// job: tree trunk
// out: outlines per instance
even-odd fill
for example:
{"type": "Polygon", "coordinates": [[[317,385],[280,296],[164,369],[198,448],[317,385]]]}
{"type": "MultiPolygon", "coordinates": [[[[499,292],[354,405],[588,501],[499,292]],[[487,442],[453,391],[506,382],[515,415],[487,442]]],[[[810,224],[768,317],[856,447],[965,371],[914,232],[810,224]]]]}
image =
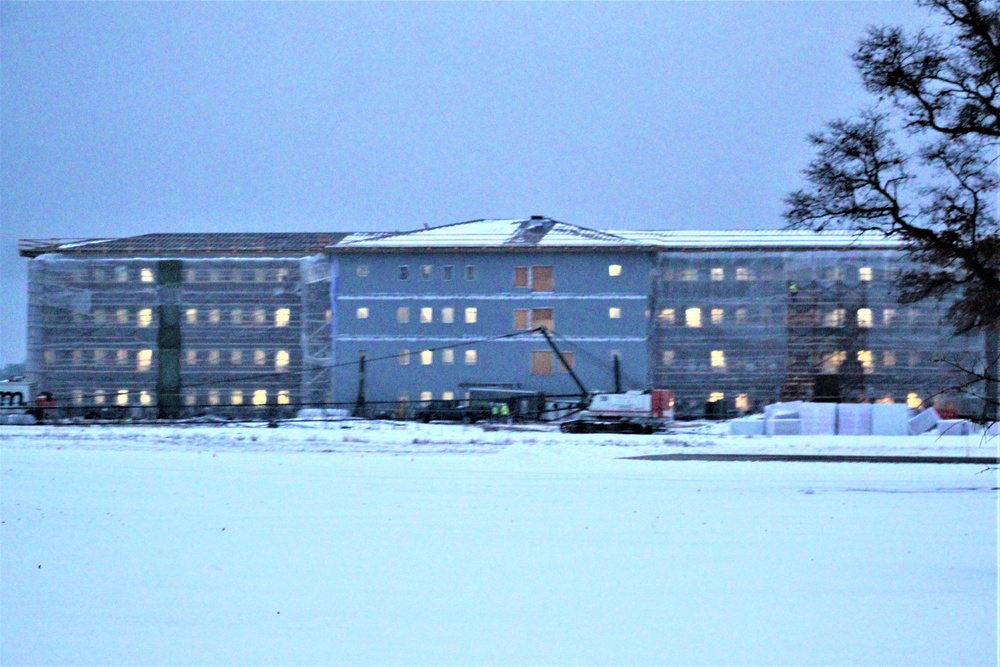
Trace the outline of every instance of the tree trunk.
{"type": "Polygon", "coordinates": [[[1000,400],[998,400],[998,380],[1000,380],[1000,324],[995,324],[986,328],[984,332],[984,345],[985,367],[984,371],[985,381],[985,396],[984,415],[987,421],[1000,421],[1000,400]]]}

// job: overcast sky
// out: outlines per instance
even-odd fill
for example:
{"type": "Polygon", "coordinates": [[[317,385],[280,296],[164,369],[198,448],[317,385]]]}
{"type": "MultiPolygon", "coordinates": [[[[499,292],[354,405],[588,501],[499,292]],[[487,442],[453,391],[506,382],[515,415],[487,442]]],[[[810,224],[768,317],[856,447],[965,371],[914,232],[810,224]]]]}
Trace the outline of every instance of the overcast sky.
{"type": "Polygon", "coordinates": [[[783,226],[781,197],[801,184],[800,172],[811,157],[805,135],[867,103],[849,58],[868,24],[924,24],[928,15],[908,2],[684,3],[474,3],[0,3],[0,297],[0,365],[25,359],[26,264],[15,252],[18,238],[127,236],[157,231],[318,231],[407,229],[480,218],[543,215],[600,229],[774,228],[783,226]]]}

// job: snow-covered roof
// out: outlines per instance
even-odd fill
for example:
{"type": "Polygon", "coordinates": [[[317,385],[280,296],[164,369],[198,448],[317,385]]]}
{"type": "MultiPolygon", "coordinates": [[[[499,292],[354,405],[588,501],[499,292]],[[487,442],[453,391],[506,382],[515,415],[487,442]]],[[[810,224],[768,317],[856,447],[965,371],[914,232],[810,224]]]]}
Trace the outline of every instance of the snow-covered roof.
{"type": "Polygon", "coordinates": [[[783,230],[730,230],[720,231],[658,230],[638,231],[613,230],[608,233],[659,248],[721,249],[726,248],[805,248],[832,249],[836,248],[897,249],[902,245],[899,240],[876,233],[859,233],[839,230],[822,232],[783,230]]]}

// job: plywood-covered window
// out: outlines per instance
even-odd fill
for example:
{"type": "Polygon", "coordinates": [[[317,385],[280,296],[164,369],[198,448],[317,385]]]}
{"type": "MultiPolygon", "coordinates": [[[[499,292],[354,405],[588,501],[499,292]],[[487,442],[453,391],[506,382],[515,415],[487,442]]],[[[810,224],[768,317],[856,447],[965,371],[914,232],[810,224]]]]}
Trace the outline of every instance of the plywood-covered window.
{"type": "Polygon", "coordinates": [[[568,373],[575,368],[575,361],[574,354],[570,352],[563,352],[562,355],[566,362],[565,365],[561,359],[559,365],[559,371],[562,373],[568,373]]]}
{"type": "Polygon", "coordinates": [[[531,328],[530,323],[529,310],[525,309],[514,309],[514,330],[527,330],[531,328]]]}
{"type": "Polygon", "coordinates": [[[544,327],[550,331],[555,331],[554,320],[554,313],[553,309],[547,308],[539,308],[531,310],[531,322],[530,324],[532,328],[544,327]]]}
{"type": "Polygon", "coordinates": [[[554,272],[552,266],[533,266],[531,272],[532,292],[550,292],[554,291],[554,272]]]}
{"type": "Polygon", "coordinates": [[[531,375],[544,376],[552,375],[554,370],[553,355],[552,351],[543,351],[537,350],[531,352],[531,375]]]}
{"type": "Polygon", "coordinates": [[[431,279],[433,271],[433,265],[421,265],[420,270],[420,275],[422,280],[428,281],[431,279]]]}
{"type": "Polygon", "coordinates": [[[530,287],[529,272],[529,267],[514,267],[514,284],[515,288],[526,288],[530,287]]]}

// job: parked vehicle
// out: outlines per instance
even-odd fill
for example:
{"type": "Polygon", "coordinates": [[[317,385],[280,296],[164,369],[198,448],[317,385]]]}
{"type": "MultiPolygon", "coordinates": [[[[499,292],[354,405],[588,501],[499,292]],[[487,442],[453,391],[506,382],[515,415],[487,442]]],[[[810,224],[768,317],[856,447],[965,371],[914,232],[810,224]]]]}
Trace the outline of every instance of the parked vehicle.
{"type": "Polygon", "coordinates": [[[416,419],[425,423],[432,421],[456,421],[464,423],[474,423],[480,421],[488,421],[491,417],[491,406],[477,401],[466,404],[457,400],[436,400],[429,402],[416,412],[416,419]]]}

